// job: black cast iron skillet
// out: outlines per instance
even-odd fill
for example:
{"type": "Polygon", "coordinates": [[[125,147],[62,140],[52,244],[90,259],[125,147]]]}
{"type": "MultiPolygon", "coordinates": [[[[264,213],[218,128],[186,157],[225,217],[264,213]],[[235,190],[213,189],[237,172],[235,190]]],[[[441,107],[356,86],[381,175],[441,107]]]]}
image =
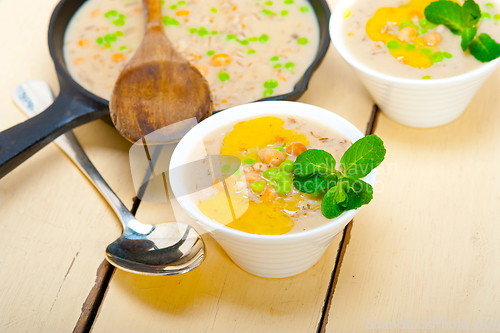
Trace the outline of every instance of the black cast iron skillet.
{"type": "MultiPolygon", "coordinates": [[[[63,57],[63,46],[64,34],[71,18],[78,9],[86,0],[62,0],[55,9],[52,15],[49,27],[48,38],[49,50],[57,72],[60,88],[60,93],[52,105],[42,113],[0,133],[0,179],[7,174],[60,135],[79,126],[97,119],[106,118],[110,124],[108,101],[101,98],[87,91],[73,80],[68,73],[63,57]]],[[[307,88],[312,74],[320,64],[326,53],[330,43],[328,24],[330,16],[330,10],[325,0],[309,0],[318,18],[320,30],[320,43],[316,58],[291,93],[266,98],[261,100],[296,100],[301,97],[307,88]]]]}

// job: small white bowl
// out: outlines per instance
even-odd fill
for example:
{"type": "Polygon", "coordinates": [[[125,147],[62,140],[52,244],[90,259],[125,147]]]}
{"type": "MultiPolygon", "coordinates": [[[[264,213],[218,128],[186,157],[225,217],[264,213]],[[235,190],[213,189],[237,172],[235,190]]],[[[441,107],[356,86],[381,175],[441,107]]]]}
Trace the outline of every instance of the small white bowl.
{"type": "Polygon", "coordinates": [[[405,79],[384,74],[371,69],[356,59],[345,46],[342,34],[343,16],[344,10],[349,8],[357,1],[364,0],[339,0],[332,13],[330,21],[330,33],[333,44],[342,57],[354,70],[383,112],[390,118],[400,123],[408,126],[425,128],[438,126],[446,124],[458,118],[465,110],[478,90],[500,64],[500,59],[487,63],[472,71],[449,78],[426,80],[405,79]]]}
{"type": "MultiPolygon", "coordinates": [[[[348,224],[359,210],[348,211],[324,225],[308,231],[293,234],[275,235],[260,235],[247,233],[227,227],[205,216],[189,196],[179,196],[180,192],[185,194],[183,177],[190,176],[186,174],[181,177],[170,177],[170,182],[173,192],[182,208],[216,239],[233,261],[240,267],[248,272],[261,277],[276,278],[288,277],[301,273],[317,263],[333,239],[348,224]]],[[[199,151],[201,143],[199,139],[227,125],[254,118],[268,115],[283,116],[295,116],[321,123],[323,126],[332,128],[354,142],[363,137],[362,133],[353,125],[336,114],[321,108],[306,104],[296,102],[276,101],[267,101],[243,105],[228,109],[212,116],[197,125],[183,137],[175,149],[170,162],[170,170],[192,161],[192,151],[199,151]]],[[[376,179],[376,170],[374,170],[363,180],[373,185],[376,179]]]]}

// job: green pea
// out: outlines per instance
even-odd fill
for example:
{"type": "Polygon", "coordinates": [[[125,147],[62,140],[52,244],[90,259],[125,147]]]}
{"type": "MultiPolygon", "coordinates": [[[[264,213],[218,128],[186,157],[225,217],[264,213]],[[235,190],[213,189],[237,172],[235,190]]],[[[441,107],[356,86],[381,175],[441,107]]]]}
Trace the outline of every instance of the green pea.
{"type": "Polygon", "coordinates": [[[422,79],[427,80],[427,79],[431,79],[431,76],[423,76],[422,79]]]}
{"type": "Polygon", "coordinates": [[[171,11],[172,10],[174,10],[178,7],[175,5],[174,5],[170,6],[171,11]]]}
{"type": "Polygon", "coordinates": [[[301,37],[303,38],[299,38],[297,41],[298,44],[303,45],[307,44],[308,42],[307,38],[301,37]]]}
{"type": "Polygon", "coordinates": [[[128,49],[127,48],[127,46],[122,46],[118,49],[121,51],[128,49]]]}
{"type": "Polygon", "coordinates": [[[104,40],[107,42],[110,42],[116,40],[116,36],[113,34],[107,34],[104,36],[104,40]]]}
{"type": "Polygon", "coordinates": [[[162,16],[162,20],[164,24],[164,25],[171,26],[175,26],[179,25],[179,22],[173,18],[172,18],[168,16],[164,16],[163,18],[162,16]]]}
{"type": "Polygon", "coordinates": [[[248,49],[250,50],[247,50],[247,54],[252,54],[256,53],[256,51],[252,49],[248,49]]]}
{"type": "Polygon", "coordinates": [[[271,1],[267,1],[266,0],[265,5],[269,5],[269,6],[273,5],[273,2],[271,1]]]}
{"type": "Polygon", "coordinates": [[[102,44],[104,41],[102,37],[98,37],[96,40],[97,44],[102,44]]]}
{"type": "Polygon", "coordinates": [[[300,11],[304,13],[307,13],[309,11],[309,7],[305,6],[301,6],[303,7],[300,7],[300,11]]]}
{"type": "Polygon", "coordinates": [[[444,56],[443,55],[441,52],[437,52],[432,54],[432,58],[435,63],[439,63],[439,62],[443,61],[444,56]]]}
{"type": "Polygon", "coordinates": [[[217,13],[217,9],[216,8],[212,8],[210,11],[213,13],[217,13]]]}
{"type": "Polygon", "coordinates": [[[411,27],[417,30],[418,30],[418,27],[412,22],[414,21],[408,20],[406,21],[405,21],[399,25],[399,28],[402,29],[406,27],[411,27]]]}
{"type": "Polygon", "coordinates": [[[284,195],[290,192],[292,187],[292,181],[291,180],[287,181],[278,182],[275,188],[277,194],[284,195]]]}
{"type": "Polygon", "coordinates": [[[264,83],[264,88],[269,89],[273,89],[277,87],[278,87],[278,82],[275,80],[269,80],[264,83]]]}
{"type": "Polygon", "coordinates": [[[268,179],[272,179],[278,172],[278,169],[274,168],[271,168],[264,171],[263,176],[268,179]]]}
{"type": "Polygon", "coordinates": [[[216,35],[219,33],[216,31],[212,31],[211,33],[212,35],[216,35]]]}
{"type": "Polygon", "coordinates": [[[267,9],[263,9],[262,12],[263,13],[266,15],[270,16],[275,15],[276,15],[275,13],[267,9]]]}
{"type": "Polygon", "coordinates": [[[447,52],[443,52],[444,59],[445,58],[451,59],[453,57],[452,54],[451,54],[447,52]]]}
{"type": "Polygon", "coordinates": [[[270,58],[270,61],[278,61],[279,59],[279,57],[277,56],[272,56],[274,57],[270,58]]]}
{"type": "Polygon", "coordinates": [[[277,64],[272,67],[274,68],[280,68],[283,66],[281,64],[277,64]]]}
{"type": "Polygon", "coordinates": [[[103,15],[107,18],[113,17],[117,15],[117,11],[116,10],[112,10],[107,12],[103,15]]]}
{"type": "Polygon", "coordinates": [[[121,19],[125,19],[127,17],[123,14],[119,14],[119,18],[121,19]]]}
{"type": "Polygon", "coordinates": [[[215,54],[215,51],[211,50],[206,53],[208,54],[206,55],[211,56],[215,54]]]}
{"type": "Polygon", "coordinates": [[[284,3],[287,4],[292,4],[295,2],[292,0],[285,0],[284,3]]]}
{"type": "Polygon", "coordinates": [[[251,43],[252,42],[258,41],[258,38],[256,37],[251,37],[248,39],[251,43]]]}
{"type": "Polygon", "coordinates": [[[259,39],[260,42],[263,43],[267,42],[269,40],[269,36],[265,34],[264,34],[260,36],[259,39]]]}
{"type": "Polygon", "coordinates": [[[408,51],[415,51],[416,49],[416,47],[415,46],[411,44],[407,44],[406,46],[405,44],[405,49],[408,51]]]}
{"type": "Polygon", "coordinates": [[[165,1],[163,0],[161,0],[160,3],[160,4],[162,7],[165,3],[165,1]]]}
{"type": "Polygon", "coordinates": [[[421,35],[422,35],[428,32],[428,29],[426,28],[422,28],[418,30],[418,34],[421,35]]]}
{"type": "Polygon", "coordinates": [[[197,32],[197,29],[195,28],[190,28],[189,31],[192,35],[193,34],[197,32]]]}
{"type": "Polygon", "coordinates": [[[285,64],[285,68],[288,69],[293,69],[294,67],[294,63],[290,62],[289,62],[285,64]]]}
{"type": "Polygon", "coordinates": [[[240,44],[244,45],[248,45],[250,43],[246,40],[242,40],[241,42],[240,40],[240,44]]]}
{"type": "Polygon", "coordinates": [[[294,170],[294,162],[290,160],[285,160],[279,167],[280,170],[286,173],[291,174],[294,170]]]}
{"type": "Polygon", "coordinates": [[[495,20],[500,20],[500,14],[495,14],[494,17],[495,20]]]}
{"type": "Polygon", "coordinates": [[[486,19],[490,19],[491,17],[491,15],[489,13],[483,12],[481,15],[482,18],[486,19]]]}
{"type": "Polygon", "coordinates": [[[185,5],[186,3],[186,1],[180,1],[179,0],[178,5],[185,5]]]}
{"type": "Polygon", "coordinates": [[[122,31],[116,31],[115,34],[116,36],[120,37],[124,35],[122,31]]]}
{"type": "Polygon", "coordinates": [[[105,48],[111,48],[112,47],[110,42],[106,42],[104,45],[105,48]]]}
{"type": "Polygon", "coordinates": [[[401,45],[399,42],[395,41],[391,41],[387,43],[387,47],[390,49],[398,49],[402,46],[401,45]]]}
{"type": "Polygon", "coordinates": [[[203,27],[202,27],[198,30],[197,34],[201,37],[203,37],[209,34],[209,32],[203,27]]]}
{"type": "Polygon", "coordinates": [[[427,55],[431,55],[432,54],[432,50],[431,50],[427,48],[423,48],[418,50],[422,51],[421,52],[427,55]]]}
{"type": "Polygon", "coordinates": [[[260,181],[256,181],[251,184],[250,185],[253,191],[259,193],[263,191],[266,185],[262,182],[260,181]]]}
{"type": "Polygon", "coordinates": [[[282,12],[281,10],[281,15],[284,16],[288,15],[288,11],[284,10],[282,12]]]}
{"type": "Polygon", "coordinates": [[[231,170],[231,164],[226,164],[222,166],[220,170],[221,170],[222,173],[229,173],[231,170]]]}
{"type": "Polygon", "coordinates": [[[487,6],[485,7],[490,9],[494,7],[495,6],[491,3],[488,3],[484,6],[487,6]]]}
{"type": "Polygon", "coordinates": [[[229,40],[237,39],[236,38],[236,36],[234,34],[230,34],[225,37],[229,40]]]}
{"type": "Polygon", "coordinates": [[[264,91],[263,94],[264,97],[268,97],[272,96],[274,92],[273,93],[273,89],[268,89],[264,91]]]}
{"type": "Polygon", "coordinates": [[[223,82],[228,81],[230,78],[229,74],[223,71],[221,71],[218,75],[219,79],[223,82]]]}
{"type": "Polygon", "coordinates": [[[272,178],[272,180],[278,182],[278,183],[285,180],[290,179],[291,179],[290,175],[284,172],[280,171],[278,171],[272,178]]]}
{"type": "Polygon", "coordinates": [[[243,160],[244,165],[245,164],[252,165],[256,163],[257,162],[253,159],[251,158],[247,158],[243,160]]]}

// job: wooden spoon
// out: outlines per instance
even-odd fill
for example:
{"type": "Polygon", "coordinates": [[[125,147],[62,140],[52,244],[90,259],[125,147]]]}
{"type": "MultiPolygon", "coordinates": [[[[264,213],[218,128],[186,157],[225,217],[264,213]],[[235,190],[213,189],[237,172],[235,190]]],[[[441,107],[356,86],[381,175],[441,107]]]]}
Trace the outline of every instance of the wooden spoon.
{"type": "Polygon", "coordinates": [[[160,0],[143,0],[147,15],[146,32],[141,44],[133,57],[122,71],[114,87],[109,104],[111,116],[114,125],[125,138],[132,142],[136,142],[152,132],[169,125],[194,117],[199,121],[212,113],[212,100],[209,85],[199,71],[195,68],[180,54],[175,49],[163,31],[160,0]]]}

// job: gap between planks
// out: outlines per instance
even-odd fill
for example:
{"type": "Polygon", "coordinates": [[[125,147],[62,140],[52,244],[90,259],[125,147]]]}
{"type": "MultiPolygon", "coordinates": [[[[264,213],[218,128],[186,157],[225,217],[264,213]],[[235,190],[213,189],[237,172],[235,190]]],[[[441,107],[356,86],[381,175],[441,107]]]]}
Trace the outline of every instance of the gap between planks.
{"type": "MultiPolygon", "coordinates": [[[[340,243],[334,268],[327,291],[321,317],[318,326],[318,333],[325,333],[328,321],[328,317],[331,307],[331,303],[339,275],[345,253],[350,240],[352,227],[354,220],[351,220],[344,229],[342,238],[340,243]]],[[[375,134],[374,133],[379,112],[379,107],[375,104],[372,109],[370,117],[366,128],[365,135],[375,134]]]]}
{"type": "MultiPolygon", "coordinates": [[[[109,286],[115,268],[105,258],[98,269],[96,275],[96,281],[94,285],[82,307],[82,312],[72,333],[83,333],[90,332],[100,309],[109,286]]],[[[350,237],[353,221],[351,221],[344,229],[342,239],[340,243],[335,264],[325,298],[324,304],[318,328],[318,333],[324,333],[328,320],[328,314],[331,306],[331,302],[339,274],[342,263],[350,237]]],[[[379,112],[378,106],[374,105],[366,128],[365,135],[373,134],[379,112]]],[[[140,205],[141,200],[135,197],[131,211],[134,217],[140,205]]]]}
{"type": "MultiPolygon", "coordinates": [[[[97,270],[95,284],[86,299],[82,307],[82,311],[80,316],[72,333],[85,333],[90,332],[97,316],[106,294],[113,274],[115,270],[115,267],[109,263],[105,258],[97,270]]],[[[135,215],[139,207],[141,200],[135,197],[133,201],[133,205],[131,211],[132,215],[135,215]]]]}

